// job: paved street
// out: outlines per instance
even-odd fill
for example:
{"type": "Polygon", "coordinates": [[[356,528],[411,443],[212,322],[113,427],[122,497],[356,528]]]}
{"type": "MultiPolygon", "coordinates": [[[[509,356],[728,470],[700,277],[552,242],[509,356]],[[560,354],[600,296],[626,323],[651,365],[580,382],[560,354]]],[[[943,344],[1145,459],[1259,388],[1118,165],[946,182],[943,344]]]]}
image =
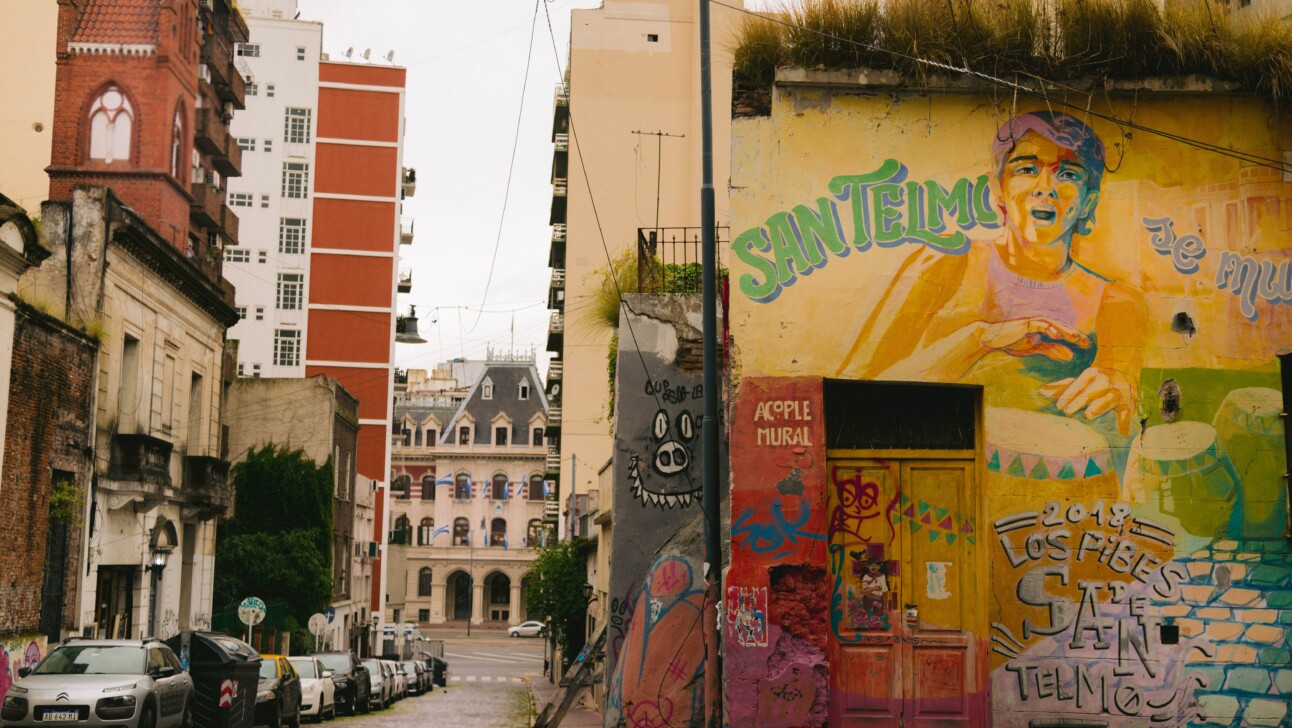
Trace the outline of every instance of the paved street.
{"type": "Polygon", "coordinates": [[[492,636],[483,638],[445,638],[445,657],[449,664],[449,683],[447,688],[437,688],[426,696],[406,698],[389,709],[352,717],[342,717],[328,724],[343,728],[384,728],[452,725],[456,728],[527,728],[532,722],[530,690],[527,679],[541,677],[543,661],[543,642],[537,639],[513,639],[492,636]]]}

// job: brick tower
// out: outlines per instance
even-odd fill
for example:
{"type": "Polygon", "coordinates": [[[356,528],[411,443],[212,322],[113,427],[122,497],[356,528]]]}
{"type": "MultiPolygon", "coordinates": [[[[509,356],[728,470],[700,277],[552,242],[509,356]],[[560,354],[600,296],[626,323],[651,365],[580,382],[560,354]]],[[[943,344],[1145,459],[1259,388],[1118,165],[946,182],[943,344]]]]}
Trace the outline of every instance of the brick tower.
{"type": "Polygon", "coordinates": [[[237,220],[224,205],[224,177],[240,175],[240,153],[226,129],[235,108],[244,108],[244,81],[233,64],[233,45],[247,40],[246,24],[227,0],[58,0],[57,83],[50,175],[50,200],[69,200],[73,186],[83,184],[108,186],[170,243],[218,276],[218,249],[237,235],[237,220]]]}

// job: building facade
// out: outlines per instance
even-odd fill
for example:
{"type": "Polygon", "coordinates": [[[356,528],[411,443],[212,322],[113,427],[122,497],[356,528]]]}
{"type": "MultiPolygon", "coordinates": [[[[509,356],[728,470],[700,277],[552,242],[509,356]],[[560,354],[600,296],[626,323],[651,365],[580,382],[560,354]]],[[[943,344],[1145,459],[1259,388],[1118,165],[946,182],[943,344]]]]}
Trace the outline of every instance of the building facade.
{"type": "Polygon", "coordinates": [[[450,362],[429,377],[417,369],[409,372],[409,389],[396,400],[390,547],[397,554],[387,576],[392,594],[391,620],[430,624],[457,623],[514,625],[529,618],[522,592],[537,548],[552,533],[544,527],[544,432],[549,411],[532,355],[491,357],[485,362],[450,362]]]}
{"type": "Polygon", "coordinates": [[[59,3],[55,102],[48,201],[41,210],[43,244],[54,253],[44,265],[25,274],[17,293],[79,329],[96,331],[100,342],[92,436],[84,445],[94,453],[76,621],[84,632],[113,636],[168,635],[180,629],[209,626],[215,519],[226,511],[229,500],[221,427],[224,332],[235,320],[231,290],[220,276],[219,249],[236,235],[236,220],[216,192],[225,177],[237,175],[239,156],[223,126],[241,102],[242,80],[231,60],[232,44],[246,39],[246,27],[236,9],[221,0],[209,3],[135,0],[128,3],[59,3]]]}
{"type": "Polygon", "coordinates": [[[726,710],[732,726],[909,726],[926,720],[991,726],[1200,724],[1285,726],[1291,705],[1282,687],[1289,661],[1285,405],[1292,326],[1285,297],[1291,184],[1277,169],[1214,149],[1279,160],[1292,138],[1262,98],[1176,82],[1171,92],[1111,92],[1095,111],[997,96],[990,87],[933,79],[935,91],[799,69],[780,69],[769,112],[733,123],[731,318],[733,397],[731,420],[731,563],[724,586],[726,710]],[[1103,114],[1166,134],[1125,132],[1103,114]]]}

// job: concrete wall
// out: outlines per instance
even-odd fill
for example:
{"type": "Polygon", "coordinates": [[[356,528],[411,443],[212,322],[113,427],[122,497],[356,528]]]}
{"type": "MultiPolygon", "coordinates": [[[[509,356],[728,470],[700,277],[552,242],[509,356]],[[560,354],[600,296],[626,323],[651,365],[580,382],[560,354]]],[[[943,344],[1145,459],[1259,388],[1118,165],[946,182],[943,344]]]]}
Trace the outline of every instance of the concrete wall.
{"type": "Polygon", "coordinates": [[[22,101],[5,103],[0,110],[0,157],[7,161],[0,168],[0,190],[28,210],[36,210],[48,196],[49,181],[44,169],[50,164],[55,90],[55,50],[58,25],[58,4],[47,0],[13,0],[4,4],[5,21],[0,28],[0,84],[10,99],[22,101]]]}
{"type": "MultiPolygon", "coordinates": [[[[1099,119],[966,86],[935,93],[861,84],[853,75],[782,70],[769,116],[737,120],[733,130],[732,367],[738,374],[732,424],[732,561],[726,584],[727,711],[732,725],[896,724],[916,712],[959,715],[971,725],[1034,726],[1063,720],[1107,727],[1170,723],[1283,726],[1288,716],[1290,581],[1279,353],[1292,350],[1292,319],[1285,294],[1292,185],[1278,171],[1099,119]],[[881,447],[844,439],[874,422],[938,422],[951,409],[849,404],[824,379],[969,386],[971,444],[932,454],[906,429],[881,447]]],[[[1179,86],[1176,93],[1109,94],[1093,110],[1219,147],[1279,160],[1292,139],[1287,123],[1258,98],[1179,86]]]]}

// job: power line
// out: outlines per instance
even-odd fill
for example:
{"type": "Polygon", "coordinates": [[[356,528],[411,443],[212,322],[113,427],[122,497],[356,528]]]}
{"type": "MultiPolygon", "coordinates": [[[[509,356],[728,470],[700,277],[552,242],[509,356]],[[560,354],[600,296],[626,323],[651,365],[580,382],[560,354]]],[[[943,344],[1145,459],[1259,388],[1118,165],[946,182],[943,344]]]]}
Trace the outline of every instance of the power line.
{"type": "MultiPolygon", "coordinates": [[[[481,309],[485,305],[491,284],[501,240],[515,167],[515,163],[523,116],[524,104],[532,58],[533,39],[536,33],[538,9],[543,0],[535,0],[534,14],[531,24],[530,40],[526,55],[526,62],[521,91],[512,151],[497,232],[488,275],[482,296],[481,309]]],[[[481,314],[477,314],[475,322],[466,330],[470,333],[479,322],[481,314]]]]}

